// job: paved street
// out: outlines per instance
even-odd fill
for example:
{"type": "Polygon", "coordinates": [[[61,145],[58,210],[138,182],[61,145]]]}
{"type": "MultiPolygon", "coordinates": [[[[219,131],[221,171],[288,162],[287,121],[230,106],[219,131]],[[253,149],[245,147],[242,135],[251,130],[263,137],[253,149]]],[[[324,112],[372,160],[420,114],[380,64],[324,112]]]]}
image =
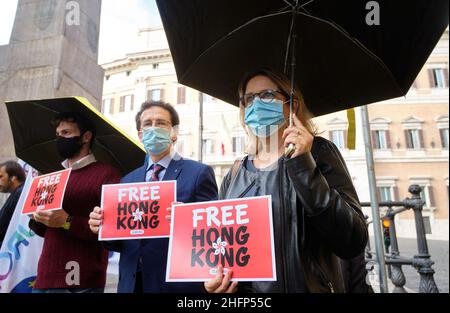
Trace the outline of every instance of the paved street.
{"type": "MultiPolygon", "coordinates": [[[[428,246],[431,257],[431,259],[436,263],[432,266],[435,271],[434,279],[440,292],[449,292],[449,241],[433,240],[428,240],[428,246]]],[[[399,238],[399,246],[400,254],[404,256],[412,256],[417,253],[417,244],[415,239],[411,239],[399,238]]],[[[406,277],[406,286],[411,289],[417,291],[419,287],[420,277],[416,270],[409,266],[404,266],[404,273],[406,277]]]]}
{"type": "MultiPolygon", "coordinates": [[[[449,292],[449,245],[448,241],[428,240],[429,249],[432,259],[436,264],[432,267],[435,271],[434,277],[440,292],[449,292]]],[[[406,286],[407,291],[418,292],[419,287],[420,277],[415,268],[408,266],[404,266],[403,269],[406,279],[406,286]]],[[[398,238],[400,254],[405,257],[411,257],[417,253],[417,244],[415,239],[398,238]]],[[[108,274],[107,286],[106,287],[105,292],[112,293],[116,292],[118,277],[117,272],[117,268],[111,268],[108,274]]],[[[389,280],[389,290],[392,291],[393,287],[389,280]]],[[[371,236],[371,244],[373,248],[374,246],[373,238],[371,236]]],[[[113,267],[117,266],[117,263],[113,265],[113,267]]]]}
{"type": "MultiPolygon", "coordinates": [[[[440,292],[449,292],[449,241],[432,240],[428,240],[428,246],[431,258],[435,263],[433,266],[435,273],[434,278],[437,286],[440,292]]],[[[406,278],[406,283],[405,287],[416,293],[419,289],[420,277],[416,269],[410,266],[403,266],[402,268],[406,278]]],[[[398,239],[400,255],[404,257],[413,257],[417,252],[417,243],[415,239],[399,238],[398,239]]],[[[371,237],[371,246],[374,251],[374,244],[373,237],[371,237]]],[[[389,291],[393,291],[391,287],[389,291]]]]}

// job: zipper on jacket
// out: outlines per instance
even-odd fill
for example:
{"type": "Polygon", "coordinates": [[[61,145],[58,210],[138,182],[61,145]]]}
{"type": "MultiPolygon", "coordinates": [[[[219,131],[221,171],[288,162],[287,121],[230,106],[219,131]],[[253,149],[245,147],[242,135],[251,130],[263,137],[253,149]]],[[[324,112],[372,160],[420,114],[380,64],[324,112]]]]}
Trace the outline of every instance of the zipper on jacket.
{"type": "Polygon", "coordinates": [[[247,185],[247,187],[243,192],[239,194],[238,198],[240,198],[244,196],[255,184],[255,180],[254,179],[248,187],[247,185]]]}
{"type": "Polygon", "coordinates": [[[328,285],[330,289],[331,293],[335,293],[335,291],[331,282],[328,282],[328,285]]]}
{"type": "Polygon", "coordinates": [[[327,277],[322,270],[319,264],[317,264],[317,268],[323,281],[327,283],[328,287],[329,288],[331,293],[335,293],[335,290],[332,283],[327,277]]]}
{"type": "Polygon", "coordinates": [[[285,254],[285,241],[284,243],[285,235],[285,211],[283,189],[283,177],[284,177],[283,173],[284,169],[282,166],[282,162],[280,162],[281,172],[280,170],[279,184],[279,188],[281,199],[280,203],[282,211],[281,218],[282,219],[280,225],[281,223],[281,249],[282,253],[281,254],[283,267],[282,271],[284,279],[283,282],[283,288],[285,293],[289,292],[288,291],[287,284],[287,270],[285,254]]]}

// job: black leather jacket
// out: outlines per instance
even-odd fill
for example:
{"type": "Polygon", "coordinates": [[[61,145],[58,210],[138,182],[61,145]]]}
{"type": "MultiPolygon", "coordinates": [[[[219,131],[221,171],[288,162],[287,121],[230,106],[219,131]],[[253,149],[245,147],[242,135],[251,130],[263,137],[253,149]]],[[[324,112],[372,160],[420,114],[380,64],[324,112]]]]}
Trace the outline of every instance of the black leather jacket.
{"type": "Polygon", "coordinates": [[[282,157],[278,160],[278,167],[271,171],[250,172],[246,169],[242,161],[234,176],[231,171],[224,178],[219,195],[222,200],[242,197],[252,188],[256,188],[258,196],[272,194],[272,203],[276,260],[277,282],[261,282],[239,283],[239,291],[260,292],[345,292],[343,280],[338,257],[342,259],[351,259],[364,251],[368,238],[367,229],[358,198],[343,158],[334,144],[322,137],[314,137],[312,151],[290,159],[282,157]]]}

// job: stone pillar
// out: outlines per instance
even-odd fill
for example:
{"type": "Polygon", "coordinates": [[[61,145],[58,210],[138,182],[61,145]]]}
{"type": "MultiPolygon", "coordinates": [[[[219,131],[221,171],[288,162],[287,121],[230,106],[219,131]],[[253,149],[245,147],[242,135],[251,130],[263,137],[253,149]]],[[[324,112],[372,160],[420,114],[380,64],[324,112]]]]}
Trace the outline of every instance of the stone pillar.
{"type": "Polygon", "coordinates": [[[101,0],[79,0],[75,1],[61,0],[19,0],[14,24],[9,45],[0,47],[0,162],[8,159],[15,158],[15,153],[9,121],[4,101],[13,101],[52,98],[74,96],[81,96],[87,98],[96,108],[100,108],[101,103],[104,73],[102,68],[97,64],[101,5],[101,0]]]}

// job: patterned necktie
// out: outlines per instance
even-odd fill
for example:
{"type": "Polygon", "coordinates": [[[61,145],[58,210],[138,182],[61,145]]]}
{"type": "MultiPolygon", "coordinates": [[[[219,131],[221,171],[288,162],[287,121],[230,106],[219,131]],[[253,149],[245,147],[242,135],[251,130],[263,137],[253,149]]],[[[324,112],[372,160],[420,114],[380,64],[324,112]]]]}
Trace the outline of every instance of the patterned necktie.
{"type": "Polygon", "coordinates": [[[150,181],[159,181],[159,174],[164,168],[164,166],[157,164],[153,166],[153,171],[151,175],[150,181]]]}

